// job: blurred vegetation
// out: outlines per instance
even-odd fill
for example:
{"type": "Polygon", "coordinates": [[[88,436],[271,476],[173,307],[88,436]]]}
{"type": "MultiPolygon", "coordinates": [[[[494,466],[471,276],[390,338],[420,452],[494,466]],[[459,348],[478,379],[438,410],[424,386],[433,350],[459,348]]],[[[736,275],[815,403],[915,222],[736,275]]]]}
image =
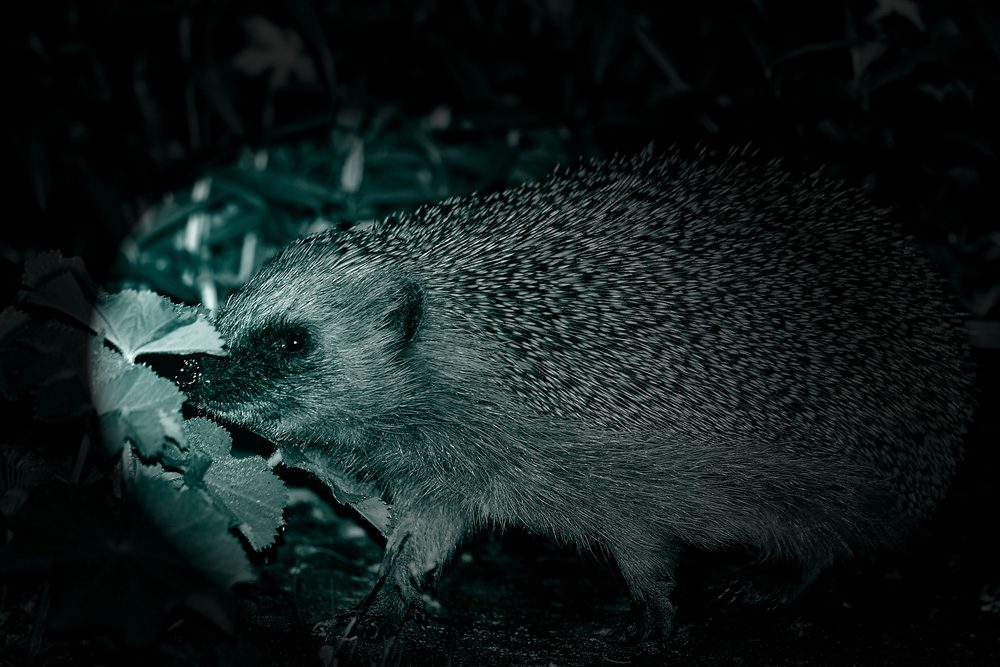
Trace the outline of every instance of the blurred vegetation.
{"type": "Polygon", "coordinates": [[[985,1],[874,0],[804,3],[785,0],[683,3],[552,0],[345,2],[164,1],[123,3],[99,0],[85,3],[28,3],[5,21],[9,121],[6,201],[19,213],[8,221],[0,248],[5,289],[13,290],[25,255],[48,247],[84,257],[98,280],[146,284],[189,302],[223,297],[275,248],[304,232],[326,227],[343,228],[399,208],[542,176],[555,164],[586,156],[635,151],[654,139],[661,146],[728,146],[750,143],[800,169],[820,168],[869,189],[879,203],[893,206],[961,284],[964,308],[978,316],[996,312],[1000,231],[992,195],[1000,189],[1000,15],[985,1]]]}

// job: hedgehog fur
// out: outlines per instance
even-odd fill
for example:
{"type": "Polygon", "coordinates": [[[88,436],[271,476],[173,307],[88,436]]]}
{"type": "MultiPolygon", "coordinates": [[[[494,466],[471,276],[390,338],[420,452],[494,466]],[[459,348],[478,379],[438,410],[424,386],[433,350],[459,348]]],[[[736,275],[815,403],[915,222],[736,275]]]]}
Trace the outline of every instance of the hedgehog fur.
{"type": "Polygon", "coordinates": [[[498,194],[455,198],[381,221],[368,230],[318,234],[291,243],[231,298],[217,321],[231,356],[207,360],[194,398],[210,412],[260,433],[282,446],[321,448],[347,472],[378,484],[395,507],[382,580],[362,611],[359,626],[393,636],[465,536],[481,528],[516,525],[611,555],[628,585],[633,608],[627,632],[633,640],[671,634],[674,564],[680,547],[754,549],[762,566],[738,586],[749,600],[792,600],[829,563],[900,542],[943,496],[957,460],[970,405],[965,345],[957,315],[928,260],[861,194],[819,174],[800,177],[740,152],[691,159],[647,150],[636,157],[589,162],[498,194]]]}

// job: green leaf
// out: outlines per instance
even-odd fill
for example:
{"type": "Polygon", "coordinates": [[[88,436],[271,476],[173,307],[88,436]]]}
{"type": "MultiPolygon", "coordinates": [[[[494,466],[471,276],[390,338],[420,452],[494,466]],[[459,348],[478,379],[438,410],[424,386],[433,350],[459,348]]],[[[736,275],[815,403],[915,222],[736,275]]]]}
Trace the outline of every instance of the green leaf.
{"type": "Polygon", "coordinates": [[[134,494],[146,518],[152,522],[172,547],[185,557],[185,561],[193,565],[216,586],[226,589],[240,582],[252,581],[256,578],[237,538],[229,531],[229,520],[212,507],[202,496],[187,488],[179,490],[169,480],[169,474],[151,466],[138,466],[134,494]]]}
{"type": "Polygon", "coordinates": [[[23,379],[24,370],[30,362],[32,355],[25,341],[30,339],[36,325],[25,313],[13,307],[9,307],[0,312],[0,392],[10,400],[15,400],[31,387],[23,379]]]}
{"type": "Polygon", "coordinates": [[[119,349],[128,361],[134,361],[138,355],[154,353],[183,355],[200,353],[224,355],[222,339],[211,324],[205,309],[174,304],[168,299],[150,291],[124,290],[114,294],[101,294],[95,309],[95,324],[100,333],[119,349]]]}
{"type": "Polygon", "coordinates": [[[238,582],[252,580],[253,575],[239,542],[228,532],[225,518],[215,513],[192,491],[178,491],[167,480],[149,473],[138,474],[123,506],[116,505],[95,486],[62,486],[37,496],[26,504],[20,522],[15,526],[4,566],[6,572],[47,567],[52,570],[52,606],[48,620],[52,630],[65,631],[94,626],[114,627],[130,644],[143,644],[153,641],[162,628],[166,615],[181,604],[202,613],[228,632],[232,629],[235,607],[225,589],[238,582]]]}
{"type": "Polygon", "coordinates": [[[92,403],[99,418],[105,449],[110,456],[118,453],[126,440],[131,441],[143,457],[152,458],[161,453],[168,437],[184,447],[180,410],[185,397],[172,382],[158,376],[148,366],[128,363],[118,354],[96,343],[91,356],[92,403]]]}
{"type": "Polygon", "coordinates": [[[85,413],[90,407],[86,368],[86,353],[91,337],[87,332],[50,320],[39,323],[12,307],[0,312],[0,391],[11,400],[30,392],[35,395],[34,409],[36,418],[49,422],[56,422],[85,413]]]}
{"type": "Polygon", "coordinates": [[[43,457],[35,446],[6,443],[0,451],[0,516],[10,518],[24,503],[37,488],[51,480],[59,468],[57,463],[43,457]]]}
{"type": "MultiPolygon", "coordinates": [[[[82,360],[85,355],[86,343],[79,339],[87,337],[84,332],[66,329],[61,335],[55,332],[55,338],[65,338],[67,341],[57,357],[40,360],[49,362],[38,366],[46,366],[52,370],[45,382],[40,385],[35,395],[34,409],[35,415],[40,421],[54,423],[87,413],[92,407],[85,369],[82,360]]],[[[47,332],[58,329],[58,325],[49,322],[41,330],[47,332]]]]}
{"type": "Polygon", "coordinates": [[[372,525],[379,530],[382,535],[388,537],[391,527],[391,508],[389,504],[384,501],[378,496],[372,496],[359,501],[351,503],[351,506],[372,525]]]}
{"type": "Polygon", "coordinates": [[[261,171],[235,168],[226,168],[215,172],[214,183],[219,187],[226,189],[248,188],[252,192],[273,202],[298,206],[315,211],[321,211],[325,204],[343,204],[345,198],[343,194],[312,179],[302,176],[273,169],[269,169],[261,171]]]}
{"type": "Polygon", "coordinates": [[[20,302],[54,309],[67,315],[89,328],[92,310],[97,290],[88,275],[81,259],[76,257],[63,258],[59,251],[40,253],[25,262],[25,272],[21,282],[30,289],[19,292],[18,297],[20,302]]]}
{"type": "Polygon", "coordinates": [[[336,460],[321,449],[313,447],[308,449],[290,447],[281,449],[283,461],[287,466],[301,469],[311,473],[329,488],[338,502],[351,505],[384,536],[388,536],[391,528],[391,507],[381,499],[381,495],[375,484],[359,482],[344,471],[336,460]]]}
{"type": "Polygon", "coordinates": [[[288,494],[283,482],[272,473],[265,460],[258,456],[238,458],[231,454],[232,441],[226,430],[206,419],[199,418],[184,421],[184,431],[193,456],[200,456],[212,462],[199,479],[193,479],[194,475],[187,475],[188,483],[203,489],[213,501],[225,509],[256,551],[265,548],[272,544],[284,522],[283,511],[288,503],[288,494]]]}

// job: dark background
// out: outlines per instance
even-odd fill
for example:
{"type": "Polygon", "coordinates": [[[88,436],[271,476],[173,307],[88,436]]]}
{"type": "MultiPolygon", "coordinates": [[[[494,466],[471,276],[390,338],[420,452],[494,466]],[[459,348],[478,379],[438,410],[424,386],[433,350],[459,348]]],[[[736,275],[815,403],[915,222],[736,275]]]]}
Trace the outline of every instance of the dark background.
{"type": "MultiPolygon", "coordinates": [[[[959,305],[967,313],[980,370],[980,408],[953,494],[907,553],[831,572],[800,606],[773,614],[708,606],[695,592],[681,605],[679,638],[668,649],[668,660],[684,664],[987,664],[1000,647],[1000,560],[992,539],[998,529],[997,303],[1000,300],[1000,16],[990,2],[577,2],[572,0],[337,2],[33,2],[1,10],[5,65],[5,165],[3,201],[7,208],[0,250],[0,281],[5,303],[17,289],[24,259],[40,249],[84,257],[90,272],[110,287],[146,285],[193,303],[201,296],[187,267],[206,265],[217,273],[220,297],[237,284],[240,242],[252,231],[260,260],[316,223],[343,228],[400,208],[543,176],[555,163],[638,150],[654,139],[659,146],[726,148],[751,143],[764,157],[782,157],[790,169],[826,172],[867,190],[880,205],[891,207],[952,280],[959,305]],[[193,249],[182,244],[184,220],[165,223],[149,234],[150,222],[169,218],[158,204],[168,192],[177,202],[190,198],[193,183],[214,170],[236,169],[238,180],[257,159],[291,177],[283,191],[266,195],[267,215],[226,217],[214,238],[193,249]],[[363,154],[361,176],[350,165],[363,154]]],[[[440,596],[452,619],[425,632],[410,628],[411,661],[446,664],[450,645],[455,664],[600,664],[600,656],[657,665],[650,647],[629,653],[603,648],[593,638],[623,606],[613,573],[599,565],[524,536],[477,544],[456,566],[440,596]]],[[[340,534],[297,512],[258,593],[249,593],[255,612],[234,641],[185,627],[146,651],[159,664],[313,664],[319,640],[307,635],[312,622],[329,615],[330,598],[303,596],[271,607],[253,595],[280,597],[291,570],[301,565],[290,545],[340,534]]],[[[115,645],[79,637],[46,653],[49,664],[128,659],[115,645]]],[[[339,582],[341,603],[370,584],[313,565],[311,591],[339,582]]],[[[378,560],[378,549],[355,534],[359,556],[378,560]]],[[[696,582],[711,566],[688,565],[696,582]]]]}

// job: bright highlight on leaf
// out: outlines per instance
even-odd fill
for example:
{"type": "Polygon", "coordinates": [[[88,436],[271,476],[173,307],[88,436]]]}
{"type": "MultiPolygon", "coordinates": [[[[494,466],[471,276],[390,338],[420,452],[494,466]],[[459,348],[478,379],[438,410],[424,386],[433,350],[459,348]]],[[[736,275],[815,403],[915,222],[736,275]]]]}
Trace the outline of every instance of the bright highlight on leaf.
{"type": "MultiPolygon", "coordinates": [[[[30,395],[37,418],[54,423],[87,414],[89,430],[80,440],[78,459],[54,485],[52,467],[38,467],[30,457],[3,457],[8,488],[0,489],[0,507],[11,520],[12,537],[3,565],[7,571],[47,569],[51,603],[47,626],[59,631],[97,626],[110,627],[132,644],[152,643],[179,606],[190,608],[232,633],[236,606],[227,591],[234,584],[254,579],[245,544],[233,532],[240,530],[253,550],[272,546],[284,521],[283,511],[289,500],[285,485],[259,456],[234,457],[229,432],[207,419],[184,420],[180,411],[186,398],[175,383],[135,360],[143,355],[224,355],[223,342],[204,308],[179,305],[151,291],[126,290],[115,294],[103,293],[90,282],[79,259],[63,259],[59,253],[43,253],[28,262],[17,304],[0,312],[0,393],[14,401],[30,395]],[[102,467],[91,465],[92,442],[105,458],[117,457],[118,484],[112,484],[102,467]],[[35,496],[36,489],[50,485],[54,488],[35,496]],[[65,484],[66,476],[83,483],[65,484]]],[[[317,453],[295,459],[383,532],[389,533],[389,510],[372,485],[359,484],[317,453]]]]}
{"type": "Polygon", "coordinates": [[[170,544],[171,548],[184,555],[185,561],[211,580],[214,585],[224,589],[241,582],[252,581],[255,577],[236,537],[229,532],[226,517],[210,508],[201,496],[190,489],[178,489],[152,466],[140,466],[134,492],[145,519],[149,520],[170,544]]]}
{"type": "Polygon", "coordinates": [[[193,456],[202,455],[211,462],[198,479],[189,474],[186,479],[190,485],[197,486],[210,496],[216,505],[224,508],[255,550],[260,550],[272,544],[284,522],[283,509],[288,505],[288,494],[283,482],[275,476],[267,466],[266,461],[259,456],[235,457],[230,454],[232,442],[228,432],[206,419],[186,420],[183,425],[185,436],[193,456]]]}
{"type": "Polygon", "coordinates": [[[100,424],[107,455],[114,455],[120,451],[126,440],[131,441],[143,457],[152,458],[161,452],[168,437],[184,446],[180,410],[185,397],[172,382],[158,376],[147,366],[126,363],[120,356],[97,342],[91,356],[92,399],[100,424]]]}
{"type": "Polygon", "coordinates": [[[287,466],[297,468],[311,473],[331,490],[337,502],[351,505],[384,536],[388,536],[391,528],[390,506],[381,499],[379,491],[373,483],[361,483],[344,472],[339,462],[318,448],[304,449],[288,447],[281,450],[282,458],[287,466]]]}
{"type": "Polygon", "coordinates": [[[139,355],[153,353],[186,355],[200,353],[223,355],[223,340],[211,325],[204,309],[173,304],[169,299],[149,291],[125,290],[114,294],[101,294],[94,312],[93,328],[109,340],[130,363],[139,355]]]}

